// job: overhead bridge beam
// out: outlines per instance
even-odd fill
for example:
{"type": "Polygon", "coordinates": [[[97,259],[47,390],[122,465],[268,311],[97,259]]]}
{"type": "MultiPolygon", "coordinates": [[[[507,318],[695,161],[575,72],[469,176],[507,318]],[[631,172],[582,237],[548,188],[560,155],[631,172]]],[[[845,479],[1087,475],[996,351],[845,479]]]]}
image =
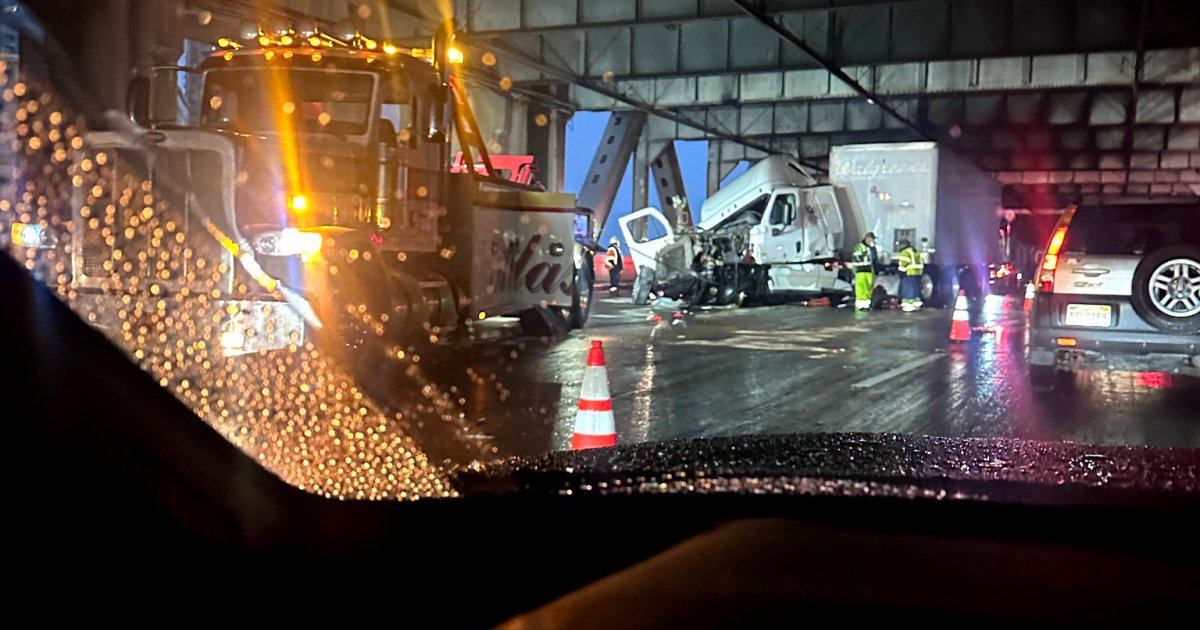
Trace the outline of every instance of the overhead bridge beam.
{"type": "MultiPolygon", "coordinates": [[[[770,145],[742,138],[719,129],[712,128],[667,109],[661,108],[643,100],[628,95],[601,82],[584,78],[569,70],[544,62],[535,56],[501,43],[484,39],[477,39],[466,33],[458,33],[457,40],[460,44],[485,52],[491,52],[503,60],[530,68],[546,76],[595,93],[616,103],[683,125],[702,131],[708,136],[737,143],[767,153],[777,153],[770,145]]],[[[437,21],[396,0],[387,0],[387,5],[396,12],[407,15],[424,23],[432,29],[437,27],[437,21]]],[[[824,172],[819,165],[805,164],[816,170],[824,172]]]]}
{"type": "Polygon", "coordinates": [[[885,102],[876,94],[869,90],[793,32],[777,18],[769,15],[761,9],[759,5],[748,0],[730,0],[746,13],[771,30],[783,41],[803,52],[837,79],[872,105],[879,108],[884,114],[926,139],[931,139],[920,127],[885,102]]]}
{"type": "Polygon", "coordinates": [[[606,224],[627,165],[636,148],[646,123],[646,113],[633,111],[622,111],[612,113],[601,137],[600,143],[578,195],[577,202],[579,206],[592,210],[594,218],[593,239],[599,238],[606,224]]]}
{"type": "Polygon", "coordinates": [[[673,225],[682,226],[689,226],[693,224],[693,215],[687,205],[687,196],[675,146],[673,141],[669,140],[661,143],[661,148],[654,156],[656,147],[652,145],[650,165],[650,169],[659,199],[659,208],[673,225]]]}

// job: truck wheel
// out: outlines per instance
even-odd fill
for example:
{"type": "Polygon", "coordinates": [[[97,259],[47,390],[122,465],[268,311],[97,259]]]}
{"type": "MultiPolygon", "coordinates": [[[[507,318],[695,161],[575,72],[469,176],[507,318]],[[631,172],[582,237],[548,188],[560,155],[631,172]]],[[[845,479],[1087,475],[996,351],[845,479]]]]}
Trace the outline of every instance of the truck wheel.
{"type": "Polygon", "coordinates": [[[585,325],[590,314],[594,288],[594,270],[589,266],[583,266],[577,272],[573,289],[571,306],[568,315],[568,321],[572,329],[580,329],[585,325]]]}
{"type": "Polygon", "coordinates": [[[392,312],[389,323],[391,336],[399,341],[408,342],[422,339],[426,336],[421,334],[425,324],[429,318],[429,309],[418,281],[409,274],[395,272],[389,275],[393,289],[392,312]]]}
{"type": "Polygon", "coordinates": [[[920,277],[919,296],[920,294],[922,302],[931,303],[936,292],[936,286],[934,277],[927,272],[920,277]]]}
{"type": "Polygon", "coordinates": [[[327,254],[330,263],[323,268],[322,287],[316,290],[315,306],[321,319],[332,323],[319,333],[327,350],[338,353],[347,352],[354,353],[379,342],[390,330],[390,324],[385,326],[380,315],[392,313],[394,287],[388,278],[377,252],[370,243],[363,243],[354,236],[341,236],[327,254]],[[361,255],[349,256],[348,252],[357,248],[361,255]]]}
{"type": "Polygon", "coordinates": [[[648,304],[651,291],[651,277],[653,272],[648,267],[641,267],[638,271],[634,282],[632,300],[634,304],[641,305],[648,304]]]}
{"type": "MultiPolygon", "coordinates": [[[[958,293],[957,278],[950,270],[939,268],[927,269],[925,276],[929,276],[932,289],[932,293],[928,301],[930,305],[939,308],[951,308],[954,304],[958,293]]],[[[924,288],[924,276],[922,282],[922,291],[924,288]]]]}

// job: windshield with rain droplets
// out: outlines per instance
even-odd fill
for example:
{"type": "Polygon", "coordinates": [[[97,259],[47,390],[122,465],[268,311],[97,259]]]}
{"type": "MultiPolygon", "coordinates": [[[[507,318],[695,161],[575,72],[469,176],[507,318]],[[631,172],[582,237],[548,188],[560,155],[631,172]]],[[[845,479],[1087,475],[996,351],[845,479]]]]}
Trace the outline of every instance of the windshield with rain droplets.
{"type": "Polygon", "coordinates": [[[514,33],[490,11],[458,20],[458,40],[369,12],[347,33],[333,27],[344,15],[315,15],[313,29],[297,28],[287,15],[156,13],[144,47],[104,56],[113,39],[101,11],[83,12],[80,23],[13,2],[0,28],[0,240],[6,270],[31,278],[206,425],[262,467],[298,489],[336,499],[407,500],[524,489],[566,494],[597,492],[875,493],[943,498],[942,490],[904,488],[905,479],[980,479],[1197,492],[1194,448],[1200,445],[1200,151],[1200,121],[1194,71],[1195,37],[1154,41],[1133,89],[1095,67],[1136,67],[1125,48],[1055,54],[1039,49],[905,53],[843,46],[836,56],[876,78],[853,88],[835,71],[796,60],[771,34],[697,48],[688,26],[663,29],[664,44],[589,44],[570,54],[554,49],[559,24],[541,24],[538,61],[504,43],[514,33]],[[975,80],[962,80],[941,66],[969,57],[975,80]],[[1144,447],[1164,449],[1153,462],[1128,463],[1144,447]],[[992,60],[1020,59],[1018,79],[992,60]],[[920,85],[897,78],[915,63],[920,85]],[[801,453],[779,439],[809,437],[801,453]]]}

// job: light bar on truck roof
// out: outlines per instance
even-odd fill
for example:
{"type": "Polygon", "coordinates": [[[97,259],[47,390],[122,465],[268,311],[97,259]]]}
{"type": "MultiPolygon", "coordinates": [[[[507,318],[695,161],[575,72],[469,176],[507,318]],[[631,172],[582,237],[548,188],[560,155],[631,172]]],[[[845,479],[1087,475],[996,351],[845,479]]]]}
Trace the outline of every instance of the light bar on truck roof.
{"type": "MultiPolygon", "coordinates": [[[[339,48],[379,53],[389,56],[404,54],[433,63],[435,55],[433,48],[412,48],[402,47],[392,42],[374,39],[361,33],[348,21],[340,22],[333,27],[332,33],[322,31],[312,20],[303,20],[294,26],[277,21],[265,26],[257,24],[248,24],[243,27],[238,37],[220,37],[217,41],[218,48],[233,51],[254,47],[261,49],[306,47],[322,49],[339,48]]],[[[455,65],[465,63],[465,51],[451,43],[446,52],[447,61],[455,65]]],[[[225,57],[228,61],[232,56],[227,51],[225,57]]]]}

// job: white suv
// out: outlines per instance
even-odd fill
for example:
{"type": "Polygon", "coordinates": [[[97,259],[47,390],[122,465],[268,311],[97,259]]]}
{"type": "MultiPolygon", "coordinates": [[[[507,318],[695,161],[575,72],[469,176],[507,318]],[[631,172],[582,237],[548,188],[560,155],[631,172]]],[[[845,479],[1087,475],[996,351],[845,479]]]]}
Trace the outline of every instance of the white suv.
{"type": "Polygon", "coordinates": [[[1062,370],[1118,368],[1141,370],[1194,371],[1200,366],[1200,205],[1192,203],[1107,205],[1073,207],[1063,214],[1047,247],[1037,278],[1037,294],[1032,312],[1029,361],[1032,383],[1036,389],[1051,389],[1062,370]]]}

